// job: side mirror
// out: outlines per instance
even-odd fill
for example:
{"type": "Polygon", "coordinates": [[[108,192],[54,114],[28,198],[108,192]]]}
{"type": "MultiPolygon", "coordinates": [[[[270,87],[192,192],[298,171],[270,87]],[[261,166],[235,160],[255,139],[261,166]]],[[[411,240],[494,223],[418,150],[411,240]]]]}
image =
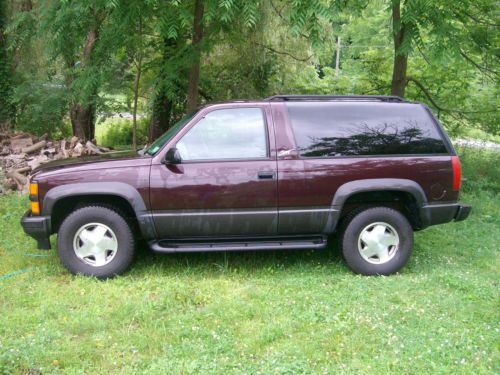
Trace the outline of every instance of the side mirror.
{"type": "Polygon", "coordinates": [[[165,165],[166,164],[180,164],[182,161],[179,150],[177,148],[173,147],[168,150],[163,161],[165,165]]]}

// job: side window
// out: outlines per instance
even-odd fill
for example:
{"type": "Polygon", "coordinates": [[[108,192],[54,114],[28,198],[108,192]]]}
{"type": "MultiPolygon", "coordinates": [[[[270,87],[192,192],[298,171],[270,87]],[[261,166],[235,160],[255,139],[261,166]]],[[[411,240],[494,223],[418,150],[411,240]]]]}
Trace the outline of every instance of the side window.
{"type": "Polygon", "coordinates": [[[306,157],[319,157],[371,155],[424,154],[448,153],[434,121],[422,106],[415,104],[370,103],[310,103],[286,103],[300,156],[306,157]]]}
{"type": "Polygon", "coordinates": [[[268,157],[266,127],[263,112],[260,108],[233,108],[215,110],[209,113],[197,123],[178,141],[176,146],[180,153],[182,160],[208,160],[262,158],[268,157]]]}

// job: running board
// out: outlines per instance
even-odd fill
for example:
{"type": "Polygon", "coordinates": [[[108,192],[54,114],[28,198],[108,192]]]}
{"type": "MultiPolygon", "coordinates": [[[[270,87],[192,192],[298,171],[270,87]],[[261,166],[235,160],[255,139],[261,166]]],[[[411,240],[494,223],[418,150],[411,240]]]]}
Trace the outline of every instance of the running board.
{"type": "Polygon", "coordinates": [[[276,237],[254,238],[241,239],[237,238],[232,238],[212,240],[206,239],[186,239],[180,240],[168,239],[155,241],[151,241],[149,245],[151,249],[156,252],[169,253],[192,252],[223,251],[243,251],[266,250],[320,249],[326,247],[327,241],[326,236],[312,236],[308,237],[302,236],[300,237],[276,237]]]}

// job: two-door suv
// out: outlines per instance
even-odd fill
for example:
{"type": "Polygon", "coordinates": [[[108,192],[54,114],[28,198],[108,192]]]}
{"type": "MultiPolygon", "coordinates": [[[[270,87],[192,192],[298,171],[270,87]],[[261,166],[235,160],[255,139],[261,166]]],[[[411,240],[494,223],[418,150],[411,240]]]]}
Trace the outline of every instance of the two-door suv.
{"type": "Polygon", "coordinates": [[[409,260],[413,244],[413,232],[431,225],[466,219],[471,206],[458,204],[461,173],[459,160],[448,138],[432,113],[425,105],[385,96],[282,96],[259,100],[227,102],[207,105],[184,118],[138,155],[110,154],[104,157],[54,161],[33,172],[30,188],[31,209],[22,218],[23,229],[38,241],[38,248],[50,248],[49,235],[58,233],[57,246],[62,263],[72,272],[105,278],[122,273],[131,264],[137,239],[145,239],[153,251],[168,253],[204,251],[297,249],[317,249],[325,247],[330,236],[336,232],[346,262],[355,273],[388,275],[397,271],[409,260]]]}

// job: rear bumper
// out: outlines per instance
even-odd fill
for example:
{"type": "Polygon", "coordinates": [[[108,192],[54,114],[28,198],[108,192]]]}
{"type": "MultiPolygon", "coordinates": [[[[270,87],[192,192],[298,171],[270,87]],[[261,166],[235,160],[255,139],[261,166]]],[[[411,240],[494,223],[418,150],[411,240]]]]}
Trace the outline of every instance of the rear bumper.
{"type": "Polygon", "coordinates": [[[423,228],[428,226],[451,222],[452,221],[461,221],[466,219],[469,215],[471,211],[472,206],[465,204],[452,203],[454,204],[437,204],[427,205],[421,208],[420,213],[423,228]]]}
{"type": "Polygon", "coordinates": [[[29,209],[23,216],[21,220],[21,224],[25,232],[37,241],[38,249],[51,249],[50,241],[51,227],[50,216],[31,216],[31,212],[29,209]]]}

